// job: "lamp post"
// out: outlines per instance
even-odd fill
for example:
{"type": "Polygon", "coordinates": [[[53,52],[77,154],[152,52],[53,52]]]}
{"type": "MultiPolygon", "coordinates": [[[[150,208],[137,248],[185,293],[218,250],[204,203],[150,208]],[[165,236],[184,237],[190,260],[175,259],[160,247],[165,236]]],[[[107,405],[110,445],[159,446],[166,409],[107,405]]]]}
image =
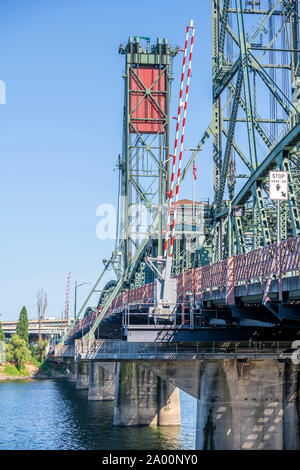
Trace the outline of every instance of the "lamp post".
{"type": "Polygon", "coordinates": [[[79,284],[76,282],[78,282],[76,279],[75,283],[75,287],[74,304],[74,320],[76,320],[76,316],[77,300],[77,288],[83,286],[83,285],[92,284],[89,282],[84,282],[79,284]]]}

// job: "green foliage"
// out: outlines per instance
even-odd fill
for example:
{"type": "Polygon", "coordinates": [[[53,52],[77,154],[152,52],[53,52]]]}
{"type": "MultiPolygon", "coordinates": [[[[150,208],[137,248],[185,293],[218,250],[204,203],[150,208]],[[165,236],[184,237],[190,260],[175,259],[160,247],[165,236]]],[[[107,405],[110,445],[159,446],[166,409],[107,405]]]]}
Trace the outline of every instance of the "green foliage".
{"type": "Polygon", "coordinates": [[[16,333],[20,338],[24,340],[28,348],[29,341],[28,340],[28,317],[26,309],[24,305],[20,313],[19,320],[19,321],[16,328],[16,333]]]}
{"type": "Polygon", "coordinates": [[[25,340],[20,338],[17,334],[14,334],[6,346],[6,361],[14,363],[19,371],[25,368],[25,362],[30,361],[31,357],[30,351],[28,349],[25,340]]]}
{"type": "Polygon", "coordinates": [[[7,364],[4,369],[3,372],[5,374],[11,376],[19,376],[23,375],[28,376],[29,374],[26,370],[25,368],[18,369],[17,367],[11,364],[7,364]]]}
{"type": "Polygon", "coordinates": [[[32,355],[32,352],[31,354],[31,361],[30,359],[31,364],[35,365],[36,367],[40,367],[42,363],[37,359],[37,357],[32,355]]]}
{"type": "Polygon", "coordinates": [[[52,373],[50,364],[48,360],[45,360],[42,365],[41,368],[46,375],[48,375],[48,377],[51,377],[52,373]]]}
{"type": "Polygon", "coordinates": [[[2,328],[2,324],[0,321],[0,341],[5,341],[5,335],[2,328]]]}
{"type": "Polygon", "coordinates": [[[43,341],[44,340],[39,340],[37,347],[37,357],[40,362],[44,360],[45,358],[45,354],[46,348],[48,344],[48,342],[47,340],[43,341]]]}
{"type": "Polygon", "coordinates": [[[45,350],[48,343],[47,341],[38,341],[40,342],[36,345],[32,344],[30,345],[31,361],[32,364],[38,366],[36,367],[41,367],[44,361],[45,357],[45,350]]]}
{"type": "Polygon", "coordinates": [[[66,375],[66,371],[64,367],[62,366],[58,366],[56,369],[56,371],[63,375],[66,375]]]}
{"type": "Polygon", "coordinates": [[[37,356],[37,349],[35,345],[33,344],[32,343],[29,347],[29,348],[32,358],[36,358],[37,356]]]}

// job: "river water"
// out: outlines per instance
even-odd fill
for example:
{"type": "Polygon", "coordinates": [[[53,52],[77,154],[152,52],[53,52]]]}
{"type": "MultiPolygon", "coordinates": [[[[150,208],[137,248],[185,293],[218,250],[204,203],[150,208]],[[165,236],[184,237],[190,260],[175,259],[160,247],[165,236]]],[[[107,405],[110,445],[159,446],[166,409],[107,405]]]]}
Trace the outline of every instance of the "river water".
{"type": "Polygon", "coordinates": [[[74,384],[64,379],[58,380],[50,379],[48,380],[16,381],[0,382],[0,450],[67,449],[111,450],[116,449],[125,450],[134,449],[154,450],[179,449],[194,449],[195,441],[196,400],[181,391],[181,426],[153,427],[113,427],[113,402],[87,401],[87,391],[77,391],[74,384]]]}

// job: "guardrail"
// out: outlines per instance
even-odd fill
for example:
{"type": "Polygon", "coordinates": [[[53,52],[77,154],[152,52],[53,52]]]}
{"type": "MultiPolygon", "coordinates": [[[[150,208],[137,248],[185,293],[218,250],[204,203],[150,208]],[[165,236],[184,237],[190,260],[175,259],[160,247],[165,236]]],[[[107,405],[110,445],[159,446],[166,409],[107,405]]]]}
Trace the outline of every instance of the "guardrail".
{"type": "MultiPolygon", "coordinates": [[[[193,296],[194,300],[200,301],[204,292],[216,289],[223,289],[227,304],[234,304],[234,287],[241,285],[245,285],[247,290],[249,284],[256,282],[261,282],[263,292],[264,288],[264,282],[275,276],[279,279],[279,293],[281,294],[282,277],[293,272],[299,274],[300,268],[300,237],[294,237],[280,242],[279,246],[273,244],[231,257],[212,264],[193,269],[185,270],[179,275],[176,276],[177,282],[177,302],[185,302],[186,297],[193,296]]],[[[106,315],[108,316],[115,312],[123,311],[128,303],[144,304],[149,304],[153,303],[154,293],[154,284],[152,283],[141,287],[124,292],[113,301],[106,315]]]]}
{"type": "Polygon", "coordinates": [[[191,360],[223,358],[230,358],[234,359],[245,358],[265,358],[288,359],[292,358],[291,343],[281,343],[279,342],[267,344],[253,343],[251,347],[239,346],[239,343],[224,343],[223,347],[220,343],[212,343],[210,347],[200,347],[198,342],[188,347],[177,344],[167,345],[160,343],[128,343],[124,341],[90,340],[75,340],[75,360],[144,360],[164,360],[187,359],[191,360]]]}
{"type": "Polygon", "coordinates": [[[58,358],[73,358],[75,354],[75,345],[55,345],[54,348],[50,349],[49,351],[49,355],[58,358]]]}

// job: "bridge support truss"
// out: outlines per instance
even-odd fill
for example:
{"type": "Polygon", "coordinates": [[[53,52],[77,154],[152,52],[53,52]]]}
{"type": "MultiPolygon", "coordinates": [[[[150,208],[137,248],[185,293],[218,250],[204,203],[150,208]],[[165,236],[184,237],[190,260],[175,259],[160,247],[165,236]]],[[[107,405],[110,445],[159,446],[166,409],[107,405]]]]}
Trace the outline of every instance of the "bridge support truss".
{"type": "Polygon", "coordinates": [[[211,128],[213,136],[214,192],[214,220],[213,239],[211,254],[213,263],[229,256],[267,245],[276,241],[276,209],[268,197],[268,170],[278,168],[289,171],[289,202],[282,205],[280,225],[283,237],[299,235],[299,194],[296,189],[299,184],[298,156],[299,150],[299,81],[298,0],[262,0],[253,2],[248,0],[212,0],[213,86],[213,112],[211,128]]]}
{"type": "MultiPolygon", "coordinates": [[[[193,162],[209,137],[213,137],[213,178],[214,200],[211,212],[212,220],[208,232],[203,234],[203,244],[195,254],[188,238],[182,243],[176,239],[172,275],[179,275],[186,269],[209,263],[216,264],[235,255],[242,255],[276,243],[277,214],[275,204],[269,199],[268,171],[278,168],[287,171],[289,182],[289,200],[281,204],[280,232],[283,240],[300,236],[299,194],[300,178],[299,162],[300,154],[300,134],[299,105],[300,83],[298,25],[298,0],[212,0],[213,88],[212,118],[197,147],[190,157],[181,174],[181,181],[185,178],[193,162]]],[[[150,47],[148,37],[146,49],[142,49],[139,38],[130,38],[126,47],[120,45],[120,52],[126,56],[123,151],[119,159],[121,198],[118,242],[110,259],[106,261],[104,272],[112,265],[117,279],[105,287],[98,305],[102,312],[92,321],[89,335],[93,337],[102,319],[123,302],[123,294],[142,288],[153,280],[145,262],[147,256],[159,256],[162,252],[163,225],[162,210],[167,204],[169,173],[169,98],[171,74],[170,60],[178,52],[169,48],[166,40],[150,47]],[[130,220],[139,206],[139,216],[153,214],[153,207],[160,207],[154,222],[147,221],[147,230],[136,229],[138,224],[131,224],[130,220]]],[[[102,272],[78,315],[80,315],[103,277],[102,272]]],[[[286,315],[285,310],[269,305],[272,315],[286,315]]],[[[232,309],[227,295],[226,307],[231,317],[232,309]]],[[[268,307],[267,292],[264,298],[264,306],[268,307]]]]}

